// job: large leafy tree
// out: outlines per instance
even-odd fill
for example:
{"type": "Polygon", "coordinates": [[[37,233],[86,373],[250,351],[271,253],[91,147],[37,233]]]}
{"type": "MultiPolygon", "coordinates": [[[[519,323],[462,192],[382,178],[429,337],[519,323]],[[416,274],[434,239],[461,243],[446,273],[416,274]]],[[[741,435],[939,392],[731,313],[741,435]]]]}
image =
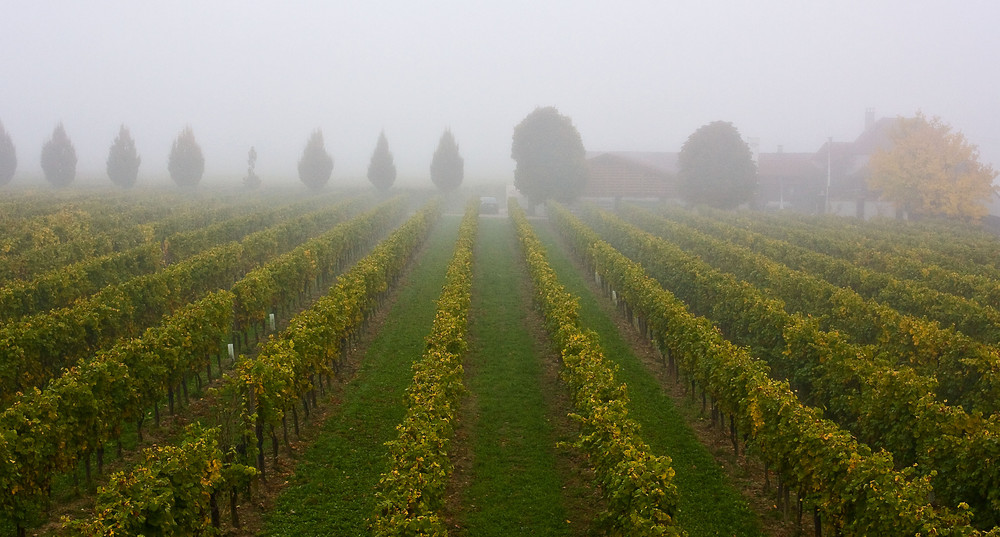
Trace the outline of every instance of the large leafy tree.
{"type": "Polygon", "coordinates": [[[300,179],[308,188],[315,190],[322,189],[330,179],[334,164],[333,159],[326,150],[321,130],[317,129],[311,135],[304,149],[303,154],[298,163],[298,171],[300,179]]]}
{"type": "Polygon", "coordinates": [[[141,158],[137,153],[134,141],[128,128],[122,125],[116,138],[110,148],[106,167],[109,178],[116,185],[123,188],[129,188],[135,185],[141,158]]]}
{"type": "Polygon", "coordinates": [[[446,129],[440,138],[438,146],[433,156],[430,168],[432,182],[442,191],[452,191],[461,185],[464,175],[464,161],[459,152],[459,148],[450,129],[446,129]]]}
{"type": "Polygon", "coordinates": [[[178,186],[187,187],[197,186],[201,179],[204,171],[204,159],[202,151],[194,136],[193,131],[190,126],[186,126],[173,143],[168,161],[168,169],[171,177],[178,186]]]}
{"type": "Polygon", "coordinates": [[[372,155],[368,169],[367,176],[370,182],[379,190],[387,190],[393,185],[396,178],[396,169],[391,152],[389,150],[388,142],[383,130],[378,139],[376,147],[372,155]]]}
{"type": "Polygon", "coordinates": [[[46,178],[54,187],[66,187],[72,182],[75,176],[77,158],[74,146],[67,135],[61,122],[54,130],[52,138],[43,145],[41,156],[41,165],[46,178]]]}
{"type": "Polygon", "coordinates": [[[869,162],[869,187],[880,192],[883,199],[895,202],[900,209],[913,216],[940,216],[975,220],[989,212],[985,204],[997,189],[992,185],[998,171],[978,161],[979,154],[976,146],[967,142],[961,132],[952,132],[950,126],[937,117],[929,120],[920,112],[914,118],[898,118],[890,136],[891,144],[888,148],[876,150],[869,162]]]}
{"type": "Polygon", "coordinates": [[[17,164],[16,151],[12,140],[9,134],[5,130],[2,123],[0,123],[0,186],[5,185],[11,181],[16,170],[17,164]]]}
{"type": "Polygon", "coordinates": [[[549,199],[560,201],[571,201],[580,195],[587,181],[587,171],[584,148],[581,137],[570,118],[561,115],[555,107],[536,108],[514,128],[511,156],[516,162],[514,183],[517,189],[529,199],[532,204],[537,204],[549,199]]]}
{"type": "Polygon", "coordinates": [[[750,148],[731,122],[715,121],[699,128],[686,140],[678,157],[678,186],[681,196],[690,203],[707,205],[720,208],[734,208],[750,200],[756,190],[757,180],[757,171],[750,148]]]}

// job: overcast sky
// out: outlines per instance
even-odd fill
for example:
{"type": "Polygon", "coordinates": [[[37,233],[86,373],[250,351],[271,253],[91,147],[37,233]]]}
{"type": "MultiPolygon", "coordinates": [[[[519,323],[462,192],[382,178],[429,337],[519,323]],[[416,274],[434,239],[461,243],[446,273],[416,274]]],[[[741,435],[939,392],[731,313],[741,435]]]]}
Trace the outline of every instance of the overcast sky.
{"type": "Polygon", "coordinates": [[[335,162],[332,183],[363,179],[380,130],[385,130],[402,182],[427,181],[430,158],[445,127],[452,129],[464,157],[467,180],[512,180],[511,137],[514,126],[537,106],[554,106],[574,121],[588,150],[677,151],[694,129],[715,120],[732,121],[744,136],[758,138],[761,151],[816,151],[830,135],[837,141],[853,140],[862,130],[867,107],[880,116],[911,115],[918,110],[943,119],[979,147],[983,160],[1000,169],[1000,4],[994,0],[930,1],[609,1],[506,0],[502,2],[452,1],[104,1],[0,0],[0,120],[18,148],[18,183],[40,173],[39,151],[61,121],[79,153],[78,175],[102,176],[108,149],[123,122],[130,128],[143,158],[139,181],[152,183],[165,177],[170,144],[185,125],[190,125],[206,156],[206,182],[244,174],[249,146],[256,146],[259,173],[266,181],[297,180],[296,164],[311,131],[320,127],[335,162]]]}

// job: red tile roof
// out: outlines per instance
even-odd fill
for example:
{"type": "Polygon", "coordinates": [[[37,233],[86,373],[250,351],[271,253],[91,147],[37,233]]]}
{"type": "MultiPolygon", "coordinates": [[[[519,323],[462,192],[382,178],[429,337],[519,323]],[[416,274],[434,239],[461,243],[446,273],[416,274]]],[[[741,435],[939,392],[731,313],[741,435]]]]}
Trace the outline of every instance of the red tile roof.
{"type": "MultiPolygon", "coordinates": [[[[866,189],[868,159],[875,150],[888,145],[897,118],[883,118],[874,122],[853,141],[825,143],[814,153],[758,153],[758,179],[762,195],[768,196],[769,185],[781,185],[785,188],[798,184],[807,189],[825,188],[828,158],[830,163],[831,194],[854,197],[866,189]]],[[[587,159],[590,178],[583,197],[638,197],[677,198],[676,180],[678,152],[587,152],[587,159]]]]}
{"type": "Polygon", "coordinates": [[[676,166],[676,153],[605,152],[607,153],[588,153],[587,158],[589,177],[582,196],[597,198],[658,198],[677,197],[673,170],[676,166]]]}

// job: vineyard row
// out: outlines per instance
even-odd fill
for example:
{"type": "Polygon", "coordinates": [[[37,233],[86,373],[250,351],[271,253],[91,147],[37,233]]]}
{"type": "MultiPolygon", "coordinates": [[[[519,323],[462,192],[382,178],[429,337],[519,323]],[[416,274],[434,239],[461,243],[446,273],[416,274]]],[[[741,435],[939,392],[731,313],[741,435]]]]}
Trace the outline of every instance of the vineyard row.
{"type": "Polygon", "coordinates": [[[4,492],[0,497],[2,512],[22,528],[33,520],[46,500],[52,479],[56,473],[74,469],[79,460],[89,461],[92,453],[97,453],[99,466],[105,443],[119,436],[126,421],[138,422],[140,432],[149,407],[155,409],[165,396],[172,402],[175,389],[187,375],[207,369],[209,356],[220,355],[220,346],[236,329],[237,318],[262,320],[266,309],[296,299],[317,277],[333,272],[396,221],[406,205],[400,198],[384,204],[330,230],[252,272],[254,278],[239,280],[230,291],[217,291],[178,310],[160,325],[150,328],[139,338],[125,340],[68,370],[44,389],[24,394],[0,416],[0,483],[4,492]]]}
{"type": "MultiPolygon", "coordinates": [[[[787,383],[770,378],[770,367],[743,348],[729,343],[707,318],[691,315],[686,305],[646,273],[647,260],[639,264],[627,258],[564,209],[552,211],[558,227],[578,252],[586,252],[587,264],[625,305],[625,309],[640,318],[638,323],[671,365],[682,370],[711,397],[722,412],[732,415],[731,432],[735,442],[742,437],[780,477],[786,487],[796,490],[827,524],[849,535],[969,535],[978,533],[969,526],[968,512],[933,508],[927,500],[932,489],[928,478],[914,478],[912,470],[896,471],[891,455],[883,451],[873,452],[815,409],[802,404],[787,383]]],[[[728,307],[739,308],[744,304],[736,302],[728,307]]]]}

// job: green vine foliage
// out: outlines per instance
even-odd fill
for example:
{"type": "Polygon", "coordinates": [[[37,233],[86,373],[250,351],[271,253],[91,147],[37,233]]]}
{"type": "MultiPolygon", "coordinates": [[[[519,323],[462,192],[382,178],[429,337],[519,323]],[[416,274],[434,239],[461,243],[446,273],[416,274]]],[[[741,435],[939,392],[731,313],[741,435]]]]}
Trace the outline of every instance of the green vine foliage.
{"type": "Polygon", "coordinates": [[[662,213],[670,219],[628,206],[622,213],[627,220],[660,237],[671,237],[682,248],[701,257],[718,269],[730,272],[783,299],[787,309],[814,316],[821,320],[824,330],[837,330],[864,344],[877,344],[886,355],[895,357],[898,363],[915,366],[922,374],[938,377],[941,398],[971,409],[991,413],[999,409],[1000,383],[993,371],[999,354],[995,345],[1000,329],[1000,313],[969,300],[931,289],[922,284],[863,269],[837,259],[707,218],[675,210],[662,213]]]}
{"type": "Polygon", "coordinates": [[[256,472],[250,467],[231,465],[224,471],[223,454],[218,447],[217,430],[189,426],[180,445],[155,447],[144,451],[142,462],[128,472],[120,472],[112,475],[107,485],[99,490],[95,506],[95,515],[92,519],[68,523],[66,527],[80,535],[95,536],[130,535],[163,536],[214,535],[219,533],[212,523],[211,504],[214,493],[238,484],[243,476],[252,475],[256,472]]]}
{"type": "Polygon", "coordinates": [[[163,317],[212,290],[229,288],[231,284],[263,261],[275,257],[290,245],[297,244],[344,218],[350,209],[346,205],[309,213],[248,235],[241,241],[229,242],[210,248],[157,272],[139,276],[101,290],[68,306],[37,314],[0,326],[0,405],[8,405],[17,393],[45,383],[64,367],[68,367],[102,349],[107,348],[120,338],[139,336],[142,330],[161,321],[163,317]]]}
{"type": "MultiPolygon", "coordinates": [[[[1000,415],[984,415],[973,407],[971,413],[938,394],[942,386],[954,391],[956,384],[949,379],[976,382],[976,375],[948,374],[950,361],[941,357],[941,375],[926,370],[922,375],[918,357],[900,361],[898,354],[913,355],[913,351],[894,346],[892,336],[880,336],[881,344],[861,345],[851,343],[843,332],[821,330],[821,318],[786,313],[786,304],[748,282],[714,268],[706,259],[735,268],[735,260],[748,258],[725,243],[711,242],[719,252],[699,259],[678,245],[682,243],[694,247],[682,228],[671,227],[670,241],[640,231],[607,214],[590,213],[591,221],[664,283],[675,289],[693,310],[710,318],[737,344],[746,345],[772,367],[775,378],[789,380],[804,402],[826,410],[825,415],[850,431],[863,443],[892,453],[897,467],[913,467],[918,475],[932,480],[936,497],[946,506],[971,505],[977,527],[988,528],[1000,523],[1000,464],[1000,446],[993,440],[1000,432],[1000,415]]],[[[923,333],[924,354],[933,352],[942,336],[930,329],[916,330],[919,320],[899,326],[916,339],[923,333]]],[[[816,278],[799,275],[796,283],[772,282],[766,289],[794,288],[806,290],[827,286],[816,278]]],[[[765,262],[749,264],[743,271],[755,271],[757,276],[781,271],[765,262]]],[[[863,310],[856,301],[839,301],[837,316],[849,316],[852,309],[863,310]]],[[[969,352],[967,364],[983,363],[985,354],[969,352]]],[[[852,291],[834,291],[838,296],[851,295],[852,291]]],[[[957,356],[951,348],[941,356],[957,356]]],[[[870,327],[878,323],[868,320],[864,325],[870,327]]],[[[986,387],[991,382],[987,377],[981,384],[986,387]]]]}
{"type": "MultiPolygon", "coordinates": [[[[956,511],[933,507],[927,500],[932,492],[931,475],[919,476],[914,467],[897,470],[890,452],[874,452],[813,408],[802,404],[786,382],[770,378],[771,367],[742,348],[732,344],[705,318],[692,315],[687,306],[646,273],[645,266],[657,266],[645,259],[641,265],[624,256],[564,209],[553,209],[558,227],[579,250],[586,252],[586,259],[604,284],[619,293],[629,309],[641,317],[641,324],[658,348],[710,394],[723,411],[733,415],[748,442],[788,485],[799,491],[837,530],[852,535],[970,535],[980,533],[971,527],[968,506],[961,503],[956,511]]],[[[630,234],[630,241],[640,241],[641,234],[630,234]]],[[[738,302],[730,306],[737,310],[745,306],[738,302]]]]}
{"type": "Polygon", "coordinates": [[[681,535],[685,534],[674,522],[677,505],[677,494],[670,457],[654,456],[638,433],[638,425],[627,415],[628,399],[625,387],[616,381],[614,367],[605,360],[596,334],[580,325],[578,314],[578,300],[565,291],[547,260],[544,248],[535,235],[522,209],[511,199],[508,205],[535,288],[536,299],[543,312],[547,327],[560,351],[564,368],[561,376],[570,387],[576,412],[571,416],[580,424],[581,432],[577,444],[588,456],[608,506],[598,519],[609,535],[624,536],[681,535]]]}
{"type": "Polygon", "coordinates": [[[465,338],[471,297],[473,249],[478,228],[478,200],[467,205],[452,259],[447,269],[445,285],[437,302],[437,310],[422,358],[413,364],[414,378],[407,392],[407,414],[397,428],[398,438],[386,443],[390,458],[389,470],[382,474],[375,493],[377,509],[370,522],[371,533],[380,536],[403,536],[408,535],[447,536],[447,528],[441,512],[452,468],[448,447],[453,436],[459,401],[464,393],[462,360],[467,344],[465,338]]]}
{"type": "MultiPolygon", "coordinates": [[[[112,347],[66,371],[42,390],[36,389],[15,399],[14,403],[0,415],[0,453],[7,455],[0,459],[0,512],[23,527],[33,522],[47,498],[46,492],[55,474],[72,469],[106,442],[120,435],[124,423],[138,420],[171,390],[175,391],[185,374],[204,370],[210,357],[221,352],[221,345],[234,331],[234,312],[247,310],[234,292],[218,291],[181,307],[161,324],[150,328],[139,338],[122,340],[112,347]]],[[[364,242],[372,238],[356,231],[388,225],[402,214],[406,204],[397,198],[314,238],[293,252],[274,260],[261,268],[279,273],[292,264],[291,257],[322,261],[322,271],[343,262],[343,256],[353,254],[354,248],[345,245],[364,242]],[[318,257],[312,252],[326,251],[326,255],[318,257]],[[338,244],[337,248],[327,248],[326,243],[338,244]]],[[[314,277],[314,273],[300,275],[302,280],[287,288],[284,295],[272,298],[277,301],[287,300],[314,277]]],[[[236,442],[231,434],[224,449],[228,454],[236,442]]],[[[224,471],[239,458],[229,453],[224,471]]]]}
{"type": "Polygon", "coordinates": [[[119,435],[126,420],[134,420],[164,396],[168,388],[177,385],[185,372],[202,369],[211,355],[220,351],[220,342],[231,332],[233,299],[232,293],[220,291],[182,308],[164,324],[150,329],[140,338],[126,341],[69,370],[45,387],[22,395],[0,415],[0,453],[6,454],[0,462],[0,512],[22,527],[32,523],[44,505],[52,480],[57,473],[74,469],[80,460],[119,435]]]}
{"type": "MultiPolygon", "coordinates": [[[[9,196],[0,206],[0,214],[4,215],[5,235],[0,240],[0,283],[1,287],[26,285],[30,289],[33,280],[50,279],[68,269],[85,271],[98,287],[103,278],[124,276],[119,274],[102,273],[96,265],[102,262],[118,263],[116,257],[130,258],[135,248],[170,246],[170,252],[161,259],[161,263],[176,263],[210,247],[239,239],[248,234],[316,210],[332,203],[329,197],[319,196],[304,200],[269,196],[266,203],[252,198],[233,199],[222,196],[207,198],[178,197],[161,191],[156,200],[103,191],[99,194],[82,191],[60,197],[54,204],[52,199],[32,193],[9,196]]],[[[64,306],[69,303],[46,305],[46,309],[64,306]]],[[[84,288],[83,296],[92,292],[84,288]]]]}
{"type": "MultiPolygon", "coordinates": [[[[727,238],[738,244],[747,245],[749,240],[763,245],[761,252],[781,262],[822,275],[838,285],[849,286],[860,294],[891,301],[901,293],[922,295],[899,303],[915,309],[907,313],[935,315],[942,314],[954,316],[964,323],[982,323],[992,317],[994,326],[983,326],[987,334],[996,335],[995,312],[981,315],[985,319],[965,317],[957,311],[976,306],[954,298],[961,298],[996,309],[1000,304],[1000,283],[996,267],[989,265],[993,257],[986,253],[995,248],[994,237],[979,237],[983,230],[967,228],[953,229],[948,226],[906,228],[908,240],[919,239],[919,246],[888,242],[886,237],[866,237],[852,231],[847,222],[821,230],[807,224],[800,226],[795,222],[768,219],[762,215],[741,216],[709,211],[702,215],[687,211],[670,209],[660,215],[689,225],[718,238],[727,238]],[[927,247],[957,249],[950,243],[961,243],[971,241],[961,250],[963,259],[951,262],[927,247]],[[935,300],[948,300],[947,308],[934,308],[935,300]],[[981,259],[984,265],[966,265],[970,259],[981,259]]],[[[969,336],[975,332],[963,329],[969,336]]]]}
{"type": "MultiPolygon", "coordinates": [[[[260,448],[265,427],[281,427],[288,411],[315,390],[317,377],[336,374],[344,346],[352,339],[374,309],[380,304],[391,284],[401,273],[416,248],[421,244],[440,213],[438,202],[430,202],[334,282],[329,292],[290,320],[288,327],[268,340],[254,360],[242,360],[224,382],[223,391],[236,399],[239,406],[237,423],[243,429],[234,435],[257,438],[257,447],[248,446],[250,454],[258,456],[258,470],[264,471],[260,448]]],[[[369,213],[369,232],[375,237],[388,229],[393,222],[389,219],[380,219],[369,213]]],[[[398,211],[405,208],[405,203],[398,199],[387,203],[398,211]]],[[[311,251],[303,250],[312,259],[311,251]]]]}

